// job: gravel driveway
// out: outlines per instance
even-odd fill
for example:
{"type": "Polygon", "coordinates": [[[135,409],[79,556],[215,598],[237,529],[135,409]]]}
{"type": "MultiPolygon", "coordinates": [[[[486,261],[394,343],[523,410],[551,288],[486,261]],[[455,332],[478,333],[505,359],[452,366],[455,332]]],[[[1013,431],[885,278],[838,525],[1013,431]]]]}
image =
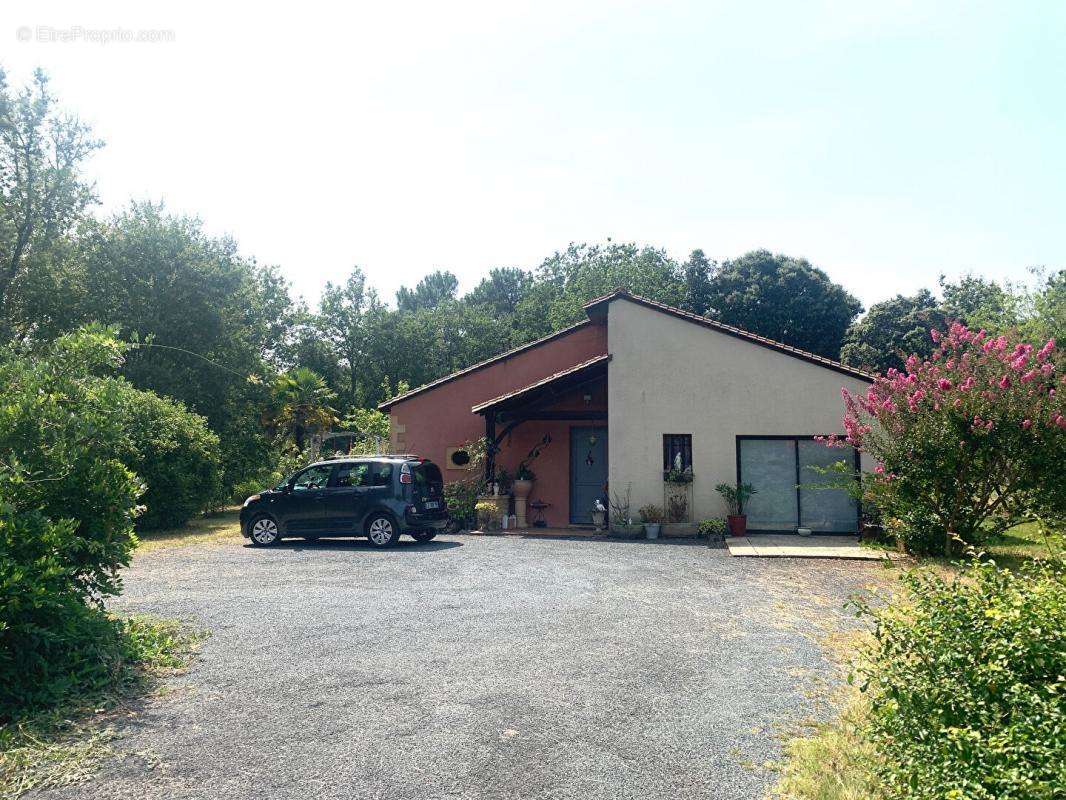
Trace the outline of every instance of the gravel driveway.
{"type": "Polygon", "coordinates": [[[831,561],[739,559],[695,543],[453,536],[422,546],[406,540],[392,551],[374,551],[364,542],[291,543],[256,551],[234,540],[144,552],[126,574],[126,592],[116,608],[183,618],[212,631],[193,670],[167,682],[167,693],[153,699],[113,745],[118,752],[89,783],[36,795],[60,798],[526,798],[760,798],[774,776],[758,766],[778,755],[776,730],[823,710],[815,697],[833,677],[819,642],[824,631],[848,622],[840,606],[850,592],[884,579],[880,565],[831,561]]]}

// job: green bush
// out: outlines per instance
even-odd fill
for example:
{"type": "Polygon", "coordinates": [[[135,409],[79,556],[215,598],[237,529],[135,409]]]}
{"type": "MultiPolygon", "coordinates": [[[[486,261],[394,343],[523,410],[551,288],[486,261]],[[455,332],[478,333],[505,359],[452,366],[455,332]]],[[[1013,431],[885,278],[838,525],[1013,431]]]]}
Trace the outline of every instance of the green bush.
{"type": "Polygon", "coordinates": [[[178,402],[121,383],[118,394],[122,397],[121,414],[129,445],[122,458],[147,486],[141,501],[145,509],[137,522],[138,528],[147,529],[179,526],[219,501],[222,490],[219,439],[209,428],[204,418],[189,411],[178,402]]]}
{"type": "Polygon", "coordinates": [[[463,528],[472,528],[477,522],[476,506],[479,486],[475,482],[465,481],[458,481],[445,484],[444,495],[450,517],[463,528]]]}
{"type": "Polygon", "coordinates": [[[122,590],[118,570],[127,564],[136,539],[132,528],[142,484],[120,458],[130,447],[122,419],[126,384],[106,375],[121,364],[122,348],[109,331],[93,327],[62,338],[42,352],[26,356],[9,349],[0,350],[0,717],[11,709],[52,702],[109,674],[110,663],[102,654],[108,640],[107,623],[99,607],[103,599],[122,590]]]}
{"type": "Polygon", "coordinates": [[[719,517],[703,519],[698,526],[698,534],[702,536],[722,538],[725,534],[727,529],[727,521],[719,517]]]}
{"type": "Polygon", "coordinates": [[[950,581],[929,572],[913,572],[904,577],[904,602],[877,609],[863,608],[874,617],[876,645],[861,671],[870,700],[868,735],[879,756],[877,761],[881,790],[886,798],[914,800],[1014,800],[1047,800],[1061,796],[1066,782],[1066,575],[1060,566],[1032,565],[1015,575],[990,563],[974,563],[966,572],[950,581]]]}

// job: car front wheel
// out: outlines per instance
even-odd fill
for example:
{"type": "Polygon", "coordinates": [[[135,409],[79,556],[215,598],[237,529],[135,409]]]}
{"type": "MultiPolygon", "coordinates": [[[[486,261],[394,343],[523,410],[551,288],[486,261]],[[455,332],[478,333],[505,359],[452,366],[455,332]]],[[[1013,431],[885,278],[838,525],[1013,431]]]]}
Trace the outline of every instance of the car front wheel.
{"type": "Polygon", "coordinates": [[[382,514],[371,517],[367,524],[367,533],[370,543],[376,547],[382,548],[391,546],[399,539],[399,533],[396,526],[389,516],[382,514]]]}
{"type": "Polygon", "coordinates": [[[411,534],[416,541],[422,543],[430,541],[436,536],[437,531],[433,530],[422,530],[420,531],[413,531],[411,534]]]}
{"type": "Polygon", "coordinates": [[[250,539],[253,546],[270,546],[276,544],[280,539],[280,531],[277,523],[272,517],[264,515],[256,518],[252,521],[250,529],[250,539]]]}

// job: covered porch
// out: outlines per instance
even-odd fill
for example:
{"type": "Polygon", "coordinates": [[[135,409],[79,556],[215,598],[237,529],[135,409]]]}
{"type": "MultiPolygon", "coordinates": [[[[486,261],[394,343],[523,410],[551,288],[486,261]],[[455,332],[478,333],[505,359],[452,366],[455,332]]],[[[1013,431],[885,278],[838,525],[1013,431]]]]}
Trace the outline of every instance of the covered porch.
{"type": "Polygon", "coordinates": [[[512,479],[521,468],[533,473],[533,485],[527,501],[529,526],[539,525],[561,529],[591,526],[595,501],[607,494],[608,437],[607,432],[607,367],[611,356],[603,355],[583,362],[517,390],[473,406],[471,410],[484,418],[486,438],[490,445],[485,467],[487,480],[512,479]]]}

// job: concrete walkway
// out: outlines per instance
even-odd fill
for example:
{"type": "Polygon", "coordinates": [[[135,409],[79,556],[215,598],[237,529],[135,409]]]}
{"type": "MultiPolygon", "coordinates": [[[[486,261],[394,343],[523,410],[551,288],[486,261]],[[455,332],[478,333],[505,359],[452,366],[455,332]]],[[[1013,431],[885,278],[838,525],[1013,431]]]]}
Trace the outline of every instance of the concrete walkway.
{"type": "Polygon", "coordinates": [[[813,535],[808,537],[796,535],[754,534],[746,537],[726,537],[726,543],[731,556],[748,557],[832,558],[840,559],[873,560],[892,559],[897,555],[884,550],[861,547],[856,536],[813,535]]]}

